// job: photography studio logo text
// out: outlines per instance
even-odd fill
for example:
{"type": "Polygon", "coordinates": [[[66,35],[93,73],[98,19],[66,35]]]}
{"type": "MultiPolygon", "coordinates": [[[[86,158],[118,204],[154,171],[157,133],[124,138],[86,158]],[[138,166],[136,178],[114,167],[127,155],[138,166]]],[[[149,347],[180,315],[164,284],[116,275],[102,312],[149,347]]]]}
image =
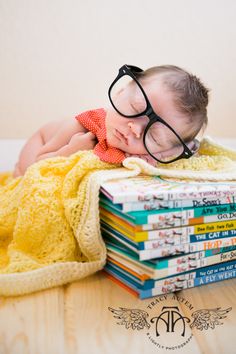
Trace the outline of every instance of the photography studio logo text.
{"type": "Polygon", "coordinates": [[[218,307],[194,310],[194,306],[186,299],[173,294],[169,295],[168,294],[154,298],[147,306],[147,310],[119,307],[119,309],[108,307],[109,311],[113,312],[113,318],[120,320],[115,324],[122,325],[128,330],[134,330],[143,331],[149,341],[159,348],[169,350],[180,349],[189,343],[192,339],[194,330],[204,331],[209,329],[214,330],[217,325],[221,325],[225,324],[222,320],[226,318],[228,313],[232,310],[232,307],[225,309],[218,307]],[[182,314],[187,311],[188,316],[182,314]]]}

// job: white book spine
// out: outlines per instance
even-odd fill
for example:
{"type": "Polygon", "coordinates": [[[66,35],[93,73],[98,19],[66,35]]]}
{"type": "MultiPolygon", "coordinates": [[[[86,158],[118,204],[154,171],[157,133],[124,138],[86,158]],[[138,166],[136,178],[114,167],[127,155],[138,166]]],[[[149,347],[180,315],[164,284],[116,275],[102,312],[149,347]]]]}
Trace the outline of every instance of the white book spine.
{"type": "Polygon", "coordinates": [[[224,204],[235,203],[235,197],[209,198],[203,198],[176,200],[164,200],[162,201],[156,200],[136,202],[129,202],[121,204],[123,212],[140,211],[148,210],[152,210],[171,209],[175,208],[194,207],[192,208],[201,207],[206,207],[218,205],[219,206],[224,204]]]}
{"type": "Polygon", "coordinates": [[[236,237],[229,237],[231,238],[226,238],[210,241],[206,241],[194,243],[190,243],[178,245],[176,246],[164,247],[156,249],[152,249],[144,250],[139,251],[139,259],[142,260],[148,260],[153,258],[170,256],[171,255],[176,255],[182,252],[183,253],[188,253],[206,250],[236,245],[236,237]]]}
{"type": "Polygon", "coordinates": [[[177,191],[173,192],[173,190],[165,190],[159,189],[163,191],[157,193],[155,189],[145,193],[138,193],[138,191],[124,193],[120,194],[118,193],[113,195],[112,198],[113,203],[120,204],[129,202],[160,201],[165,201],[184,200],[188,199],[211,198],[219,198],[236,197],[236,189],[228,188],[225,186],[220,190],[216,189],[212,190],[208,189],[199,191],[198,190],[192,191],[186,192],[188,191],[177,191]]]}

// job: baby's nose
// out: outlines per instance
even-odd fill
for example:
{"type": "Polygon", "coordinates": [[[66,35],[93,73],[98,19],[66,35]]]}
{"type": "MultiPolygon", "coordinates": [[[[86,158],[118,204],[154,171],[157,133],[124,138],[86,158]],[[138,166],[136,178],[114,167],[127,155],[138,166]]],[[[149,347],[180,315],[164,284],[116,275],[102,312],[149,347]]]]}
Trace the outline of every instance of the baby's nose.
{"type": "Polygon", "coordinates": [[[140,118],[139,122],[138,120],[134,122],[135,121],[132,121],[128,122],[128,127],[129,127],[131,132],[135,135],[136,138],[140,138],[142,133],[143,132],[145,127],[147,123],[146,122],[142,122],[140,118]]]}

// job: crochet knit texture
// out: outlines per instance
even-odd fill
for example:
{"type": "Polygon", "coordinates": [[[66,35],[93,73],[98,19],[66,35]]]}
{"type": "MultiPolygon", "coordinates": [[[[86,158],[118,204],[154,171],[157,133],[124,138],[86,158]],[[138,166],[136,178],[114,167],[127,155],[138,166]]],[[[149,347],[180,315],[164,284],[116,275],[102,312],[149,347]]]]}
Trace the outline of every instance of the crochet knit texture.
{"type": "Polygon", "coordinates": [[[123,161],[123,165],[111,164],[102,161],[91,151],[80,151],[68,157],[56,157],[42,160],[30,166],[23,177],[13,178],[11,172],[0,173],[0,295],[20,295],[63,284],[83,278],[103,268],[106,262],[106,248],[100,232],[99,215],[99,189],[102,182],[115,178],[136,176],[141,173],[187,179],[236,181],[236,151],[221,146],[209,138],[204,138],[201,143],[199,154],[187,160],[181,160],[169,165],[158,165],[157,169],[141,159],[129,157],[123,161]]]}

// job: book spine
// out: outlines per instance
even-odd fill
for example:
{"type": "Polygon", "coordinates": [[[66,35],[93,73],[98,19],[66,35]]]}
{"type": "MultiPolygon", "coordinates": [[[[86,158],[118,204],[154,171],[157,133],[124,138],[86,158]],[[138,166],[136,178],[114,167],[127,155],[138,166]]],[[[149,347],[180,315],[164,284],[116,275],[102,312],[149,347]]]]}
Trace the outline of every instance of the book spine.
{"type": "Polygon", "coordinates": [[[176,291],[208,284],[213,283],[224,280],[231,279],[236,277],[236,270],[230,271],[232,270],[228,270],[228,271],[218,273],[214,275],[209,275],[193,279],[187,280],[186,280],[180,284],[180,283],[163,286],[148,290],[140,291],[140,295],[139,295],[141,299],[145,299],[151,297],[163,294],[174,292],[176,291]]]}
{"type": "Polygon", "coordinates": [[[172,267],[166,268],[166,273],[165,275],[163,271],[158,277],[158,273],[155,273],[154,278],[155,276],[155,279],[159,277],[159,279],[161,274],[163,278],[164,277],[169,276],[176,274],[182,273],[187,271],[191,271],[191,270],[222,263],[227,261],[236,260],[236,252],[234,251],[229,251],[231,252],[226,252],[222,258],[222,254],[215,255],[210,257],[205,257],[201,259],[199,259],[195,261],[191,261],[185,264],[178,265],[174,267],[172,267]]]}
{"type": "Polygon", "coordinates": [[[167,211],[168,210],[161,211],[159,210],[150,212],[146,211],[125,213],[117,209],[114,205],[100,202],[100,208],[102,213],[114,214],[127,222],[131,222],[134,226],[134,227],[138,225],[145,230],[150,229],[156,229],[170,227],[174,227],[186,225],[190,224],[192,225],[202,223],[207,221],[220,220],[230,220],[236,218],[236,204],[231,204],[219,206],[210,207],[206,208],[196,208],[178,209],[167,211]]]}
{"type": "Polygon", "coordinates": [[[170,210],[159,210],[150,212],[146,211],[142,211],[132,212],[125,213],[118,209],[114,205],[102,202],[100,202],[100,207],[101,211],[105,210],[109,213],[113,213],[127,222],[130,221],[136,225],[143,226],[143,229],[156,229],[170,227],[174,227],[186,225],[191,224],[197,224],[205,222],[213,221],[236,219],[236,204],[226,204],[219,206],[204,207],[190,208],[170,210]]]}
{"type": "Polygon", "coordinates": [[[135,281],[132,278],[122,275],[122,273],[109,267],[105,266],[103,270],[105,274],[111,274],[112,278],[117,279],[120,286],[124,285],[130,289],[132,289],[134,294],[139,295],[140,298],[143,299],[159,295],[173,292],[189,288],[207,284],[212,283],[223,280],[235,278],[236,276],[236,270],[234,266],[232,269],[232,266],[225,268],[226,267],[221,267],[218,272],[214,272],[212,269],[208,269],[208,274],[196,277],[191,278],[188,277],[187,279],[182,276],[177,279],[176,281],[170,280],[164,284],[162,283],[150,289],[144,289],[135,281]]]}
{"type": "MultiPolygon", "coordinates": [[[[228,237],[230,238],[221,239],[210,241],[206,241],[194,243],[189,243],[177,245],[166,247],[161,247],[157,249],[135,250],[139,255],[139,260],[143,261],[144,260],[148,260],[154,258],[165,257],[173,255],[175,255],[194,252],[211,249],[222,247],[225,247],[232,246],[236,245],[236,237],[228,237]]],[[[130,247],[128,244],[126,245],[130,247]]]]}
{"type": "Polygon", "coordinates": [[[232,197],[230,198],[236,197],[236,190],[224,189],[220,190],[210,190],[195,192],[173,192],[169,192],[163,193],[164,199],[165,200],[185,199],[202,198],[217,198],[232,197]]]}
{"type": "Polygon", "coordinates": [[[228,260],[234,259],[234,256],[236,256],[236,244],[235,246],[223,247],[214,249],[210,249],[193,253],[168,259],[169,260],[165,261],[165,266],[168,267],[177,266],[182,265],[186,263],[197,261],[204,258],[208,258],[216,256],[218,256],[223,260],[227,261],[228,260]]]}
{"type": "MultiPolygon", "coordinates": [[[[232,212],[220,213],[217,212],[217,208],[210,208],[207,210],[204,208],[184,210],[176,211],[165,213],[152,214],[146,215],[146,220],[142,219],[145,222],[143,223],[160,225],[162,227],[180,226],[188,224],[195,224],[199,223],[210,222],[214,220],[214,219],[218,221],[226,219],[224,220],[236,219],[236,204],[234,204],[230,207],[234,209],[232,212]],[[215,213],[211,213],[212,209],[214,209],[215,213]]],[[[134,216],[138,219],[139,215],[131,215],[134,216]]]]}
{"type": "MultiPolygon", "coordinates": [[[[100,219],[106,223],[115,226],[119,225],[122,229],[127,231],[131,238],[137,242],[152,239],[159,238],[159,233],[161,237],[165,237],[166,234],[169,237],[182,234],[182,228],[189,226],[189,224],[175,227],[171,228],[161,228],[159,223],[153,224],[146,224],[138,225],[130,224],[129,222],[114,214],[106,214],[105,210],[100,209],[100,219]]],[[[229,219],[224,220],[228,216],[225,214],[216,214],[214,222],[219,222],[221,219],[226,221],[231,220],[232,215],[229,216],[229,219]]],[[[197,223],[195,218],[191,220],[191,224],[195,225],[199,224],[197,223]]],[[[232,219],[236,219],[236,215],[235,217],[232,219]]]]}
{"type": "Polygon", "coordinates": [[[223,247],[214,249],[210,249],[202,251],[198,251],[190,254],[176,256],[174,257],[170,257],[166,259],[158,259],[147,264],[144,262],[140,263],[138,259],[136,253],[124,246],[124,244],[119,241],[118,242],[111,239],[105,239],[107,249],[116,254],[122,255],[126,258],[132,259],[134,263],[138,264],[140,267],[140,264],[147,270],[151,268],[154,270],[158,270],[162,269],[181,265],[204,258],[211,257],[217,255],[221,255],[222,259],[224,259],[224,254],[229,253],[229,255],[233,257],[234,253],[236,250],[236,245],[234,246],[223,247]]]}
{"type": "Polygon", "coordinates": [[[230,251],[223,254],[218,254],[207,257],[200,258],[196,260],[192,261],[187,261],[184,263],[171,266],[156,270],[150,271],[143,270],[140,266],[125,259],[120,260],[118,256],[109,251],[108,252],[107,264],[117,262],[120,267],[125,266],[132,271],[135,272],[147,274],[153,279],[157,280],[166,277],[172,276],[204,267],[229,261],[236,260],[236,251],[230,251]]]}
{"type": "Polygon", "coordinates": [[[184,226],[165,229],[146,231],[136,232],[132,234],[124,231],[124,235],[125,235],[135,241],[138,242],[149,240],[159,240],[177,238],[175,237],[185,238],[191,235],[195,235],[207,233],[214,233],[223,231],[232,230],[236,229],[236,220],[230,220],[230,222],[227,220],[223,222],[216,222],[203,224],[192,226],[184,226]]]}
{"type": "Polygon", "coordinates": [[[198,270],[191,271],[178,275],[170,276],[170,277],[159,280],[154,281],[153,283],[153,287],[168,285],[179,282],[180,283],[184,281],[184,280],[188,280],[197,278],[209,275],[212,275],[217,273],[232,270],[230,271],[235,270],[236,272],[236,261],[232,260],[227,262],[219,263],[202,268],[196,269],[198,270]]]}
{"type": "Polygon", "coordinates": [[[114,204],[121,204],[129,202],[140,202],[140,201],[144,202],[149,201],[147,202],[160,201],[167,201],[182,200],[191,199],[212,198],[218,199],[225,198],[229,197],[230,198],[236,197],[236,189],[230,188],[224,186],[221,190],[216,189],[214,190],[210,190],[201,191],[199,190],[191,191],[191,186],[188,193],[187,189],[180,191],[175,191],[173,187],[169,189],[163,191],[162,186],[158,186],[157,190],[159,189],[158,193],[153,190],[149,192],[144,193],[140,193],[137,191],[130,193],[129,194],[128,190],[126,194],[114,195],[113,196],[108,193],[104,193],[104,188],[102,191],[109,199],[111,199],[114,204]]]}
{"type": "Polygon", "coordinates": [[[236,272],[236,261],[232,259],[232,261],[220,263],[212,265],[202,268],[200,268],[194,271],[192,270],[188,272],[181,274],[175,275],[165,278],[158,280],[150,279],[142,281],[139,277],[128,272],[115,264],[106,264],[106,268],[114,270],[118,274],[123,275],[124,278],[129,279],[134,282],[137,286],[143,289],[161,288],[171,286],[173,285],[178,286],[178,290],[181,290],[182,284],[186,281],[193,280],[197,278],[205,277],[209,276],[214,278],[217,273],[229,271],[236,272]]]}
{"type": "Polygon", "coordinates": [[[181,236],[177,236],[169,238],[165,238],[142,242],[138,242],[139,248],[140,250],[157,248],[158,247],[162,247],[168,245],[176,245],[188,243],[194,243],[204,241],[208,241],[230,237],[236,237],[236,230],[228,230],[202,234],[191,234],[191,228],[188,228],[184,231],[186,231],[186,234],[181,236]],[[188,231],[189,233],[188,235],[187,233],[188,231]]]}
{"type": "Polygon", "coordinates": [[[236,230],[226,230],[224,236],[225,237],[217,238],[219,235],[215,233],[211,233],[213,238],[211,238],[210,234],[208,239],[204,239],[199,236],[199,240],[197,242],[189,243],[173,244],[175,240],[170,241],[173,243],[164,244],[166,245],[161,244],[158,240],[145,243],[147,249],[143,249],[144,247],[144,243],[138,243],[131,240],[127,237],[119,232],[109,228],[104,225],[101,228],[103,237],[105,238],[108,237],[114,239],[128,247],[139,254],[139,260],[146,260],[159,257],[164,257],[168,256],[188,253],[211,249],[223,247],[234,246],[236,243],[236,235],[235,237],[236,230]],[[226,233],[226,231],[230,231],[230,233],[226,233]],[[230,235],[230,237],[226,236],[230,235]]]}
{"type": "Polygon", "coordinates": [[[232,204],[236,203],[236,197],[227,196],[220,198],[208,198],[206,197],[202,198],[178,200],[162,200],[164,201],[155,200],[139,202],[125,203],[120,204],[120,207],[123,212],[151,210],[157,210],[177,208],[182,208],[189,207],[194,208],[201,207],[220,206],[226,204],[232,204]]]}
{"type": "MultiPolygon", "coordinates": [[[[204,216],[201,218],[196,218],[198,219],[202,219],[203,221],[203,223],[215,222],[225,220],[232,220],[236,219],[236,212],[231,212],[233,213],[228,213],[212,215],[204,216]]],[[[193,224],[195,224],[195,218],[191,219],[190,218],[190,223],[193,224]]]]}

